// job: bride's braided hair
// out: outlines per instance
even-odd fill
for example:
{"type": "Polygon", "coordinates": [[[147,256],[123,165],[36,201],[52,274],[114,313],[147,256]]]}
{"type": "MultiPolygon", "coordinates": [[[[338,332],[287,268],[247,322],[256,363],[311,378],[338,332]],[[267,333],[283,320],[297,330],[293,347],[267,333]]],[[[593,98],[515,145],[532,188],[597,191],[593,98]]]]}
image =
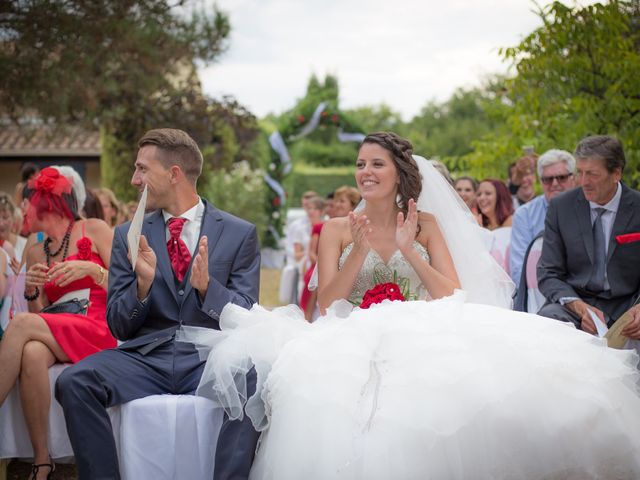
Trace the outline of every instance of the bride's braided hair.
{"type": "Polygon", "coordinates": [[[413,146],[409,141],[392,132],[376,132],[366,136],[362,143],[363,144],[371,143],[376,144],[389,151],[396,167],[399,176],[398,195],[398,206],[407,217],[408,203],[409,199],[413,199],[417,201],[422,189],[422,178],[417,165],[412,156],[413,152],[413,146]]]}

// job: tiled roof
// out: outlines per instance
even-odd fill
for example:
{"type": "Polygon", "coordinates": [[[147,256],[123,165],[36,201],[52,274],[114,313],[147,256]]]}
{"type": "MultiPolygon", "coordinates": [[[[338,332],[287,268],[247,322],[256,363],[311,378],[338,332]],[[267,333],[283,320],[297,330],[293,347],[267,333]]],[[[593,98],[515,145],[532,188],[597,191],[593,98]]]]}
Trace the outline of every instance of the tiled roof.
{"type": "Polygon", "coordinates": [[[90,131],[77,126],[68,126],[63,128],[44,125],[17,125],[13,123],[2,123],[0,127],[0,157],[17,156],[101,156],[100,136],[98,131],[90,131]]]}

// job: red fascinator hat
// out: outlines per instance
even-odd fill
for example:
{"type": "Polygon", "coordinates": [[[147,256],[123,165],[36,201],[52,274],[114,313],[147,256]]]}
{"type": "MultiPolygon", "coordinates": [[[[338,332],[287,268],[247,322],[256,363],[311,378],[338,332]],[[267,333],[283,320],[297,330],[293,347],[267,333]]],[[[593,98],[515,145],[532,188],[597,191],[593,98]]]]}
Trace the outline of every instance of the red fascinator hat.
{"type": "Polygon", "coordinates": [[[41,170],[33,179],[29,181],[28,186],[33,192],[30,198],[30,203],[34,208],[39,219],[44,212],[56,213],[73,220],[75,216],[72,212],[68,203],[68,199],[72,194],[72,185],[70,180],[59,173],[56,168],[48,167],[41,170]]]}

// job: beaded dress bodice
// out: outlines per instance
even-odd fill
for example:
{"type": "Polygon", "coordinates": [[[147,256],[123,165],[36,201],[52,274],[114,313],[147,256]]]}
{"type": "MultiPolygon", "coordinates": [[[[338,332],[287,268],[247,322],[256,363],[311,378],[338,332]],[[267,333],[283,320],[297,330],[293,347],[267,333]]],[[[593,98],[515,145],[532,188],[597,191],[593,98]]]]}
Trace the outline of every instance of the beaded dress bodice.
{"type": "MultiPolygon", "coordinates": [[[[398,249],[394,252],[386,264],[380,256],[375,250],[371,249],[367,255],[362,267],[357,276],[353,289],[349,298],[350,302],[359,304],[365,292],[376,285],[376,278],[381,282],[394,282],[394,271],[398,278],[407,278],[409,282],[409,290],[418,299],[431,299],[417,274],[409,263],[404,257],[398,249]]],[[[353,243],[349,243],[344,249],[340,257],[338,268],[342,268],[353,247],[353,243]]],[[[430,261],[428,253],[424,246],[415,240],[413,246],[426,261],[430,261]]]]}

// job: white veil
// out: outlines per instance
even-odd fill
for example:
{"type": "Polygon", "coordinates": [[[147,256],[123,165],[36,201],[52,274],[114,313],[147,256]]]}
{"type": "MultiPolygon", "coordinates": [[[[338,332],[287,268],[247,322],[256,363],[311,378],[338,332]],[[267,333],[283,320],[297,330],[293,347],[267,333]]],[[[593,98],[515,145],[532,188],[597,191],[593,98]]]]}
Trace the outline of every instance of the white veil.
{"type": "Polygon", "coordinates": [[[489,252],[482,237],[482,231],[468,207],[452,187],[427,159],[417,155],[413,155],[422,176],[422,190],[417,202],[417,210],[434,215],[445,239],[454,263],[462,289],[467,292],[467,301],[510,308],[512,303],[512,296],[515,286],[508,274],[503,270],[489,252]]]}

